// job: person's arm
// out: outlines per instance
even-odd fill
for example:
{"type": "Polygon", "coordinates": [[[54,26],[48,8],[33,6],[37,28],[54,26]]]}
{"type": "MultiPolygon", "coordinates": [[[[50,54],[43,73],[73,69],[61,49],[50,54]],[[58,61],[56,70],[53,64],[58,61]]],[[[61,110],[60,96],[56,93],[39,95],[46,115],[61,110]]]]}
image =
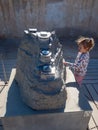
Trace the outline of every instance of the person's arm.
{"type": "Polygon", "coordinates": [[[87,67],[89,60],[89,56],[84,54],[85,55],[80,56],[82,57],[78,59],[76,57],[75,63],[68,62],[64,61],[64,65],[66,65],[72,68],[77,71],[81,71],[82,69],[82,71],[87,68],[87,67]]]}
{"type": "Polygon", "coordinates": [[[68,62],[64,60],[63,59],[63,64],[67,66],[69,66],[73,68],[75,65],[75,63],[68,62]]]}
{"type": "Polygon", "coordinates": [[[71,65],[72,68],[78,72],[82,72],[86,71],[88,64],[89,60],[89,56],[87,54],[83,54],[79,59],[79,60],[74,63],[72,67],[71,65]]]}

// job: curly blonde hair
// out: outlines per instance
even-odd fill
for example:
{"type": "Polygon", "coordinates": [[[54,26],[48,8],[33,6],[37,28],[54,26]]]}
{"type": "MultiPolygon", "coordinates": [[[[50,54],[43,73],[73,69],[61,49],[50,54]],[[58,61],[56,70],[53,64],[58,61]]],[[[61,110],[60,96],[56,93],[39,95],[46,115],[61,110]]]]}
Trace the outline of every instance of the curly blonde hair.
{"type": "Polygon", "coordinates": [[[92,48],[93,50],[94,44],[95,46],[94,39],[93,38],[85,37],[82,36],[76,40],[76,43],[79,45],[83,45],[85,49],[86,48],[89,52],[92,48]]]}

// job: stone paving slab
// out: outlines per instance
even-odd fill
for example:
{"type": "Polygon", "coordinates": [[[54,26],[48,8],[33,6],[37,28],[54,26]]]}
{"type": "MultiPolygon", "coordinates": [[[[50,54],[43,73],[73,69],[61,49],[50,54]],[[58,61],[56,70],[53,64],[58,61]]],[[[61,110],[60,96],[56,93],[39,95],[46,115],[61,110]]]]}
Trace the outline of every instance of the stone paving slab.
{"type": "Polygon", "coordinates": [[[6,85],[5,85],[4,81],[0,81],[0,94],[2,92],[6,85]]]}

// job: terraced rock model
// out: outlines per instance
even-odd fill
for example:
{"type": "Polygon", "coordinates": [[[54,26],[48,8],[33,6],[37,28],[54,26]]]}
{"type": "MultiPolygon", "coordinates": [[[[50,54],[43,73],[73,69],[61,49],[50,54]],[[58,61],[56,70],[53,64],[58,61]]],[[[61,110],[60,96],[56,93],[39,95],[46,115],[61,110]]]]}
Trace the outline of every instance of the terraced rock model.
{"type": "Polygon", "coordinates": [[[62,46],[59,41],[55,34],[55,32],[50,32],[42,31],[38,32],[37,29],[29,29],[24,31],[24,37],[22,42],[18,50],[17,60],[16,79],[20,88],[21,95],[24,102],[32,108],[38,110],[46,110],[57,109],[61,109],[65,107],[66,97],[66,91],[65,82],[66,76],[64,71],[63,58],[62,46]]]}

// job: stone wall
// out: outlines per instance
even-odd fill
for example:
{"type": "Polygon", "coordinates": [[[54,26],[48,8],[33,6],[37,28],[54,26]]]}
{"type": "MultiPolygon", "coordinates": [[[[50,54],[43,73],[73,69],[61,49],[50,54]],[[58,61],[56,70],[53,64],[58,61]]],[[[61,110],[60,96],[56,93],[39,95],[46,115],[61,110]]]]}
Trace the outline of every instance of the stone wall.
{"type": "Polygon", "coordinates": [[[97,36],[98,34],[97,27],[98,29],[98,17],[95,16],[97,16],[98,8],[98,0],[0,0],[0,36],[3,37],[19,37],[23,36],[23,30],[28,28],[32,27],[36,28],[40,30],[56,30],[59,35],[64,37],[69,36],[81,35],[88,34],[90,33],[91,35],[93,34],[97,36]]]}

